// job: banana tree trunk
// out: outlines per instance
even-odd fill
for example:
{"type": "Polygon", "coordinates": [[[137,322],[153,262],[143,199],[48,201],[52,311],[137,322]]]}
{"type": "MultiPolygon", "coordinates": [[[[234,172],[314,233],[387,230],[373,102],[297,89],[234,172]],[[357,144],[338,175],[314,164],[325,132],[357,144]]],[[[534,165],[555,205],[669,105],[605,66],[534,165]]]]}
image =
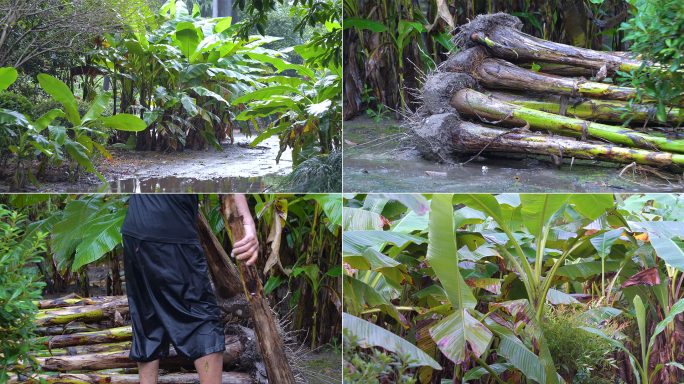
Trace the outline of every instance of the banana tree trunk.
{"type": "Polygon", "coordinates": [[[453,96],[451,104],[461,115],[476,118],[482,118],[494,120],[504,120],[510,123],[522,126],[528,125],[533,128],[543,129],[575,137],[593,137],[603,139],[618,144],[645,149],[663,150],[673,152],[684,153],[684,140],[676,140],[663,137],[657,137],[625,128],[611,126],[535,110],[501,101],[470,89],[462,89],[453,96]]]}
{"type": "Polygon", "coordinates": [[[78,333],[85,332],[92,332],[102,330],[110,327],[101,327],[94,324],[86,324],[82,322],[78,322],[73,324],[69,324],[66,328],[62,326],[40,327],[36,329],[36,334],[43,335],[41,336],[59,335],[78,333]]]}
{"type": "Polygon", "coordinates": [[[40,350],[33,354],[37,357],[44,357],[70,355],[79,355],[97,353],[130,350],[131,346],[131,342],[120,342],[122,343],[102,344],[96,344],[90,345],[69,347],[62,349],[40,350]]]}
{"type": "Polygon", "coordinates": [[[93,321],[108,318],[113,318],[117,311],[122,315],[128,314],[129,310],[127,297],[115,301],[105,302],[98,304],[82,306],[68,307],[63,309],[46,311],[37,314],[35,322],[38,326],[49,325],[66,324],[75,320],[88,321],[93,321]]]}
{"type": "Polygon", "coordinates": [[[574,77],[582,76],[587,78],[596,76],[598,70],[574,66],[565,64],[561,64],[538,62],[516,62],[516,64],[522,68],[528,70],[533,70],[533,64],[539,65],[538,72],[550,74],[559,76],[574,77]]]}
{"type": "Polygon", "coordinates": [[[47,300],[37,301],[32,302],[40,309],[48,309],[78,306],[98,304],[100,303],[107,302],[115,301],[126,298],[125,294],[124,296],[110,296],[102,297],[80,298],[63,298],[47,300]]]}
{"type": "Polygon", "coordinates": [[[109,343],[113,343],[132,340],[132,326],[126,326],[124,327],[114,328],[102,331],[77,333],[65,335],[52,336],[48,341],[43,342],[43,345],[53,348],[62,348],[71,346],[109,343]]]}
{"type": "MultiPolygon", "coordinates": [[[[8,384],[27,384],[39,383],[38,379],[44,379],[46,383],[51,384],[139,384],[140,380],[138,375],[124,374],[90,374],[59,374],[54,376],[46,375],[40,375],[34,380],[20,380],[15,377],[9,379],[8,384]]],[[[195,373],[177,373],[171,374],[159,375],[157,384],[195,384],[199,383],[199,375],[195,373]]],[[[233,372],[227,372],[222,374],[222,384],[251,384],[255,382],[255,378],[247,373],[233,372]]]]}
{"type": "MultiPolygon", "coordinates": [[[[137,362],[129,359],[129,349],[125,351],[98,353],[70,356],[39,357],[37,359],[43,370],[64,372],[69,371],[93,370],[98,370],[118,368],[137,368],[137,362]]],[[[161,369],[173,370],[177,370],[182,367],[189,368],[193,368],[193,361],[186,357],[177,353],[174,348],[170,348],[169,356],[161,358],[160,365],[161,369]]],[[[226,338],[226,349],[223,353],[223,364],[225,368],[238,361],[243,351],[243,347],[237,337],[230,336],[226,338]]]]}
{"type": "MultiPolygon", "coordinates": [[[[580,103],[574,103],[570,102],[566,107],[566,115],[570,115],[580,119],[591,120],[597,120],[621,123],[629,119],[635,122],[643,122],[647,119],[655,119],[654,114],[654,107],[642,104],[634,104],[631,108],[632,112],[628,112],[623,116],[629,105],[625,102],[608,100],[586,99],[581,99],[580,103]]],[[[540,111],[549,112],[555,114],[561,114],[561,96],[544,94],[537,94],[529,96],[506,92],[488,91],[493,98],[509,103],[540,111]]],[[[684,122],[684,110],[677,108],[672,108],[667,116],[667,122],[678,124],[684,122]]]]}
{"type": "MultiPolygon", "coordinates": [[[[567,78],[526,70],[504,60],[492,58],[487,58],[480,63],[473,72],[473,76],[485,87],[535,91],[570,96],[574,97],[578,96],[603,99],[628,101],[636,96],[636,89],[628,87],[621,87],[608,84],[567,78]]],[[[644,97],[644,101],[651,100],[644,97]]]]}
{"type": "Polygon", "coordinates": [[[228,256],[215,235],[201,209],[198,214],[198,219],[197,228],[201,245],[204,251],[211,279],[216,289],[216,293],[223,299],[228,299],[238,295],[243,295],[244,293],[240,280],[240,275],[235,265],[230,261],[228,256]]]}
{"type": "Polygon", "coordinates": [[[620,163],[633,163],[661,167],[671,167],[684,166],[684,155],[675,155],[668,153],[640,150],[583,142],[565,138],[548,136],[522,132],[513,132],[502,129],[487,128],[470,122],[458,122],[452,130],[452,144],[455,150],[461,153],[477,153],[486,147],[485,151],[516,153],[525,153],[547,155],[552,154],[560,156],[620,163]]]}
{"type": "Polygon", "coordinates": [[[534,37],[507,26],[497,25],[485,33],[480,32],[472,35],[472,40],[486,47],[492,55],[509,60],[516,60],[539,61],[551,63],[564,64],[599,70],[602,66],[606,65],[608,70],[613,72],[617,70],[628,72],[641,66],[642,61],[606,52],[570,46],[565,44],[557,43],[534,37]]]}
{"type": "MultiPolygon", "coordinates": [[[[249,266],[238,259],[237,263],[244,291],[249,303],[250,311],[262,356],[264,360],[269,380],[285,384],[295,384],[295,380],[286,355],[261,282],[254,265],[249,266]]],[[[238,242],[246,236],[243,225],[243,218],[238,211],[234,195],[228,195],[220,195],[220,202],[226,229],[230,230],[232,242],[238,242]]]]}

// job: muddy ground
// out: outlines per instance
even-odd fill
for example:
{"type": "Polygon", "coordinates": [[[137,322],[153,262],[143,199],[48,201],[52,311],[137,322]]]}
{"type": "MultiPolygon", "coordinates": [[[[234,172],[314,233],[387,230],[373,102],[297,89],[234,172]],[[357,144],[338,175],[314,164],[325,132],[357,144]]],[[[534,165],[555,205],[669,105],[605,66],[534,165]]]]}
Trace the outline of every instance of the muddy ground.
{"type": "MultiPolygon", "coordinates": [[[[657,171],[664,176],[673,178],[669,181],[647,171],[627,171],[620,177],[625,165],[576,159],[571,165],[571,159],[564,159],[560,168],[556,167],[548,156],[530,155],[520,155],[513,159],[486,153],[464,166],[440,164],[425,160],[413,146],[407,136],[401,121],[385,120],[376,123],[366,116],[359,116],[344,122],[344,149],[343,176],[345,192],[454,192],[487,193],[522,192],[598,192],[683,191],[684,187],[671,172],[657,171]],[[437,172],[443,175],[429,176],[426,172],[437,172]]],[[[457,161],[466,162],[472,156],[465,156],[457,161]]]]}
{"type": "MultiPolygon", "coordinates": [[[[223,151],[221,152],[212,147],[205,150],[186,150],[176,153],[168,153],[108,148],[114,159],[112,163],[106,159],[99,159],[96,168],[109,182],[104,183],[93,173],[84,173],[74,183],[67,180],[66,166],[49,168],[45,179],[38,189],[30,183],[17,192],[58,192],[62,193],[107,192],[131,193],[138,192],[260,192],[277,184],[286,175],[291,172],[292,162],[290,149],[283,154],[278,165],[275,161],[279,148],[279,138],[275,136],[263,141],[255,148],[249,148],[249,144],[256,136],[249,138],[235,130],[235,144],[225,141],[221,144],[223,151]]],[[[9,180],[0,185],[0,192],[10,192],[9,180]]]]}

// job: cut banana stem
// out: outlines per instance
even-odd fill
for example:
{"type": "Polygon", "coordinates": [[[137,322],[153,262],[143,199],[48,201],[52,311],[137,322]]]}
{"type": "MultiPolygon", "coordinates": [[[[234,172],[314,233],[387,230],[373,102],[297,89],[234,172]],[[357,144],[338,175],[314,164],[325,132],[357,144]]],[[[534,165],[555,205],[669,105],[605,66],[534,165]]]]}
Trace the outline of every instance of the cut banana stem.
{"type": "Polygon", "coordinates": [[[494,121],[505,121],[514,125],[525,126],[537,129],[544,129],[569,136],[580,137],[592,137],[606,140],[618,144],[650,150],[684,153],[684,140],[676,140],[665,137],[657,137],[629,129],[607,125],[536,110],[513,104],[504,102],[470,89],[462,89],[453,96],[451,104],[461,115],[480,120],[485,123],[490,123],[494,121]]]}
{"type": "Polygon", "coordinates": [[[475,123],[465,122],[458,122],[451,130],[451,143],[455,151],[464,154],[472,154],[479,153],[483,148],[489,152],[525,153],[547,155],[553,155],[566,158],[589,159],[620,163],[635,163],[649,166],[678,168],[684,165],[684,155],[679,155],[662,152],[657,152],[606,145],[584,142],[558,136],[552,137],[521,130],[514,131],[503,129],[487,128],[475,123]]]}
{"type": "Polygon", "coordinates": [[[485,33],[476,33],[471,36],[472,40],[486,47],[492,55],[509,60],[541,61],[551,63],[570,65],[598,70],[605,65],[613,72],[617,69],[621,71],[628,72],[641,66],[644,61],[631,59],[620,54],[614,54],[610,52],[597,51],[549,41],[534,37],[510,27],[499,25],[492,28],[485,33]]]}
{"type": "MultiPolygon", "coordinates": [[[[643,122],[647,119],[655,121],[655,107],[643,104],[634,104],[630,109],[627,102],[610,100],[588,99],[567,100],[566,115],[589,120],[597,120],[620,123],[630,119],[634,122],[643,122]]],[[[528,108],[560,115],[562,102],[561,96],[545,94],[524,95],[508,92],[486,90],[496,99],[528,108]]],[[[667,115],[667,122],[678,124],[684,122],[684,110],[672,107],[667,115]]]]}
{"type": "MultiPolygon", "coordinates": [[[[526,70],[502,59],[486,58],[476,68],[473,74],[480,84],[486,87],[534,91],[575,97],[579,96],[591,98],[628,101],[636,96],[635,88],[614,86],[607,84],[568,78],[526,70]]],[[[645,97],[643,101],[649,101],[645,97]]]]}

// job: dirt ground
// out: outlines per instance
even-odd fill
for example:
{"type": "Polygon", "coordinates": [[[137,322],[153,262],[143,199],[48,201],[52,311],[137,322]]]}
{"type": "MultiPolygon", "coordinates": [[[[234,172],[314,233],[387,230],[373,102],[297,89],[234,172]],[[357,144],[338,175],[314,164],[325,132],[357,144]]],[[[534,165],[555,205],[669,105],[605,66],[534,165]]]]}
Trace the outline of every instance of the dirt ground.
{"type": "MultiPolygon", "coordinates": [[[[272,137],[262,142],[255,148],[249,148],[249,144],[255,136],[248,138],[236,130],[234,145],[225,140],[221,145],[224,151],[220,152],[212,147],[205,150],[187,150],[177,153],[166,153],[146,151],[132,151],[120,149],[108,149],[114,158],[112,163],[106,159],[100,159],[97,169],[109,182],[104,184],[95,174],[85,173],[75,182],[68,182],[65,166],[59,168],[51,167],[47,173],[46,181],[38,189],[30,183],[17,192],[65,192],[69,193],[98,192],[117,192],[121,193],[146,192],[260,192],[278,183],[281,178],[290,173],[292,165],[291,151],[286,151],[277,165],[275,161],[279,148],[279,137],[272,137]]],[[[0,192],[10,192],[9,180],[0,185],[0,192]]]]}
{"type": "MultiPolygon", "coordinates": [[[[434,192],[500,193],[507,192],[589,192],[625,193],[642,191],[684,191],[684,185],[674,180],[676,176],[668,172],[657,171],[665,176],[674,177],[670,182],[650,172],[628,170],[620,177],[625,165],[586,160],[578,160],[564,159],[560,168],[555,167],[548,156],[534,155],[523,155],[511,158],[484,153],[477,159],[463,166],[436,163],[425,160],[413,147],[400,120],[385,120],[376,122],[364,115],[344,122],[344,140],[343,178],[345,192],[423,192],[427,190],[434,192]],[[425,171],[438,173],[431,177],[425,171]]],[[[464,162],[472,156],[465,156],[457,161],[464,162]]]]}

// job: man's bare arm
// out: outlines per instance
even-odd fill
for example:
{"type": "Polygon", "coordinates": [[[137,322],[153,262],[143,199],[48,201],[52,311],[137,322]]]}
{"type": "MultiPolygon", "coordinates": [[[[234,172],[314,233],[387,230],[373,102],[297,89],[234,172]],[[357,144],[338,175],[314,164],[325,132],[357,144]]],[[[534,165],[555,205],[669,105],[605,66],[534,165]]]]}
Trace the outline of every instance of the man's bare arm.
{"type": "Polygon", "coordinates": [[[245,195],[241,194],[235,194],[234,197],[238,212],[243,218],[243,223],[245,231],[245,237],[241,240],[235,243],[231,255],[239,260],[246,260],[247,265],[252,265],[257,259],[259,246],[255,224],[250,212],[245,195]]]}

